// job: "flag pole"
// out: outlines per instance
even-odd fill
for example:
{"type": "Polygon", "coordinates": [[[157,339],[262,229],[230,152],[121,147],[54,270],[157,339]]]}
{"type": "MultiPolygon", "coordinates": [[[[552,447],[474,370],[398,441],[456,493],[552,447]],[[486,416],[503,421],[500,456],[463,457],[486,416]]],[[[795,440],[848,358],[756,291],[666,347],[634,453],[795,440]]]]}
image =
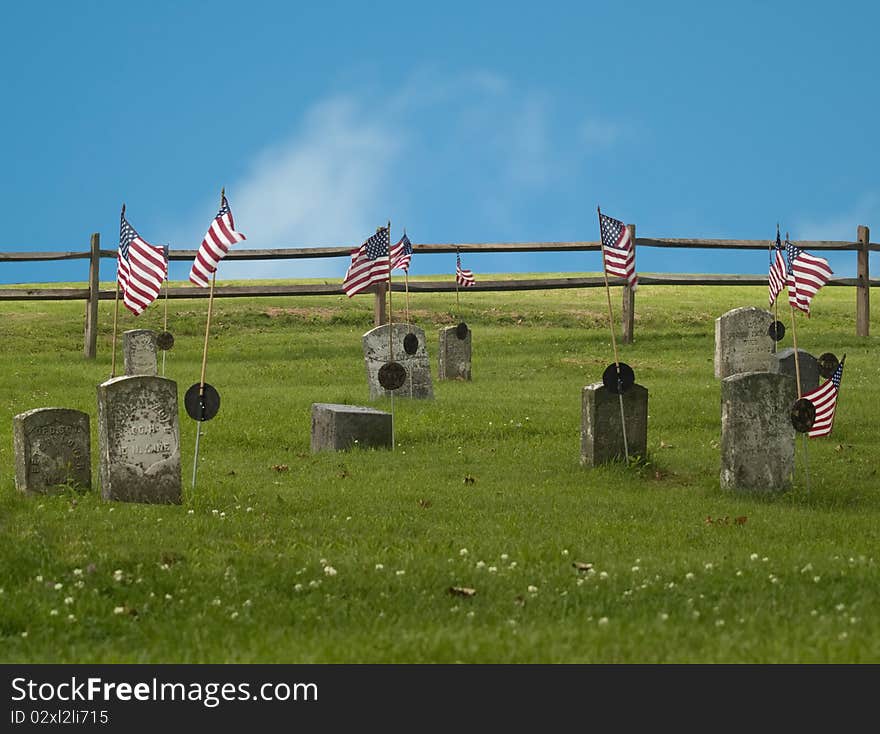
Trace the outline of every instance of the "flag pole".
{"type": "MultiPolygon", "coordinates": [[[[216,275],[216,266],[212,274],[209,294],[209,298],[206,325],[199,389],[199,402],[204,412],[204,394],[207,354],[211,321],[216,275]]],[[[197,431],[195,448],[192,481],[192,487],[194,490],[196,484],[197,466],[199,449],[201,420],[197,420],[197,431]]],[[[225,186],[221,190],[220,204],[221,208],[225,195],[225,186]]]]}
{"type": "MultiPolygon", "coordinates": [[[[777,322],[779,324],[778,307],[778,292],[777,296],[774,300],[774,339],[773,350],[775,354],[777,351],[778,340],[777,339],[778,335],[775,331],[777,322]]],[[[768,245],[768,252],[771,269],[775,260],[775,253],[773,253],[773,249],[775,249],[775,245],[768,245]]],[[[779,224],[777,221],[777,242],[779,242],[780,238],[779,224]]]]}
{"type": "MultiPolygon", "coordinates": [[[[166,261],[166,265],[165,292],[164,314],[163,323],[163,332],[167,332],[168,308],[169,287],[168,283],[167,266],[167,259],[166,261]]],[[[167,349],[162,349],[162,376],[165,376],[166,357],[167,349]]]]}
{"type": "MultiPolygon", "coordinates": [[[[117,270],[115,295],[114,316],[112,342],[111,373],[111,379],[115,377],[116,355],[117,333],[119,294],[119,256],[117,251],[117,270]]],[[[124,218],[126,207],[124,202],[121,211],[121,218],[124,218]]]]}
{"type": "MultiPolygon", "coordinates": [[[[794,353],[794,359],[795,363],[798,400],[802,397],[798,350],[796,329],[795,306],[790,302],[792,324],[792,334],[794,353]]],[[[789,243],[789,234],[787,231],[786,236],[786,243],[789,243]]],[[[795,280],[795,292],[797,292],[797,285],[795,280]]]]}
{"type": "MultiPolygon", "coordinates": [[[[409,304],[408,279],[408,264],[407,267],[404,271],[405,275],[405,293],[406,315],[406,323],[409,324],[410,323],[409,304]]],[[[406,235],[406,229],[404,226],[404,238],[406,235]]],[[[390,240],[390,231],[389,233],[389,242],[390,240]]]]}
{"type": "Polygon", "coordinates": [[[621,389],[620,365],[614,330],[613,312],[610,294],[610,287],[608,281],[604,247],[601,242],[601,209],[597,205],[597,211],[599,216],[600,234],[600,246],[602,254],[603,268],[603,273],[609,317],[609,323],[610,331],[618,382],[618,393],[620,408],[622,433],[624,444],[625,458],[628,465],[629,462],[628,443],[627,439],[623,398],[621,389]]]}
{"type": "MultiPolygon", "coordinates": [[[[455,280],[456,286],[456,317],[460,319],[460,311],[459,288],[458,274],[456,271],[456,276],[455,280]]],[[[460,266],[460,249],[456,247],[457,263],[457,271],[460,266]]]]}

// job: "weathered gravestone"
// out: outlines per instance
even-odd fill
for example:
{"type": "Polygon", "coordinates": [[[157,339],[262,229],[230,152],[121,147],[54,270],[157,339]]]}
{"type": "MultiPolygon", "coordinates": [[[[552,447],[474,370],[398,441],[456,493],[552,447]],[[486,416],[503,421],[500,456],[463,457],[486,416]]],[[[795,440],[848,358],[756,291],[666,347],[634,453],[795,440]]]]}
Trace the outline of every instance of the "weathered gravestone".
{"type": "Polygon", "coordinates": [[[67,485],[87,489],[91,488],[91,463],[89,415],[77,410],[61,408],[40,408],[16,415],[13,419],[13,440],[15,460],[15,484],[19,491],[29,493],[42,493],[57,485],[67,485]]]}
{"type": "Polygon", "coordinates": [[[124,376],[111,379],[98,386],[98,418],[99,462],[102,496],[106,499],[131,502],[160,503],[181,503],[181,478],[177,383],[166,378],[151,376],[124,376]]]}
{"type": "Polygon", "coordinates": [[[775,349],[775,342],[768,332],[774,320],[773,315],[768,311],[754,307],[742,307],[727,312],[715,320],[715,347],[714,370],[715,377],[723,379],[734,374],[769,370],[769,360],[775,349]]]}
{"type": "MultiPolygon", "coordinates": [[[[798,359],[800,375],[801,393],[805,393],[818,387],[819,381],[819,368],[817,358],[804,350],[798,349],[798,359]]],[[[797,371],[795,363],[795,349],[787,348],[771,356],[769,366],[771,372],[788,375],[796,379],[797,371]]]]}
{"type": "Polygon", "coordinates": [[[124,370],[126,375],[144,375],[153,376],[157,375],[157,336],[155,331],[145,329],[125,330],[123,337],[124,370]]]}
{"type": "Polygon", "coordinates": [[[438,379],[443,380],[450,379],[471,380],[471,341],[472,333],[465,323],[454,326],[444,327],[439,333],[439,362],[438,379]]]}
{"type": "Polygon", "coordinates": [[[787,375],[764,372],[753,372],[730,376],[721,382],[722,415],[721,420],[721,488],[726,489],[774,492],[789,488],[794,465],[796,434],[790,419],[790,409],[797,397],[795,380],[787,375]]]}
{"type": "MultiPolygon", "coordinates": [[[[618,395],[610,391],[600,382],[583,387],[582,393],[581,460],[582,465],[593,466],[625,458],[623,428],[621,424],[620,399],[618,395]]],[[[648,389],[634,383],[623,395],[627,445],[630,456],[647,456],[648,389]]]]}
{"type": "Polygon", "coordinates": [[[434,396],[424,330],[411,324],[395,323],[391,327],[387,324],[374,328],[363,335],[363,348],[370,394],[370,399],[391,395],[392,391],[387,390],[381,386],[379,379],[379,370],[392,359],[402,365],[407,373],[403,385],[392,392],[395,396],[431,400],[434,396]],[[389,338],[389,328],[391,335],[391,344],[389,338]]]}
{"type": "Polygon", "coordinates": [[[326,450],[339,451],[357,446],[363,448],[392,448],[392,414],[367,407],[335,404],[314,403],[312,407],[311,418],[311,452],[326,450]]]}

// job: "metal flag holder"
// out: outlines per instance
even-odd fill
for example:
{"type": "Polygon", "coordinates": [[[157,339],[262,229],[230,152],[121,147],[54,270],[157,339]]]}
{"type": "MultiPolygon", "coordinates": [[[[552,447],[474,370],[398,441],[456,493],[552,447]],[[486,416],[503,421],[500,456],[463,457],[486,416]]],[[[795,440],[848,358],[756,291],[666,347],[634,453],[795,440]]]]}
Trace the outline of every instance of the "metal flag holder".
{"type": "Polygon", "coordinates": [[[174,346],[174,337],[168,330],[169,279],[168,274],[170,248],[166,245],[166,275],[164,284],[165,288],[163,325],[163,331],[157,335],[157,345],[162,351],[162,376],[164,377],[166,373],[166,353],[174,346]]]}
{"type": "Polygon", "coordinates": [[[626,464],[631,460],[629,456],[623,395],[635,382],[634,372],[628,364],[620,362],[616,342],[614,327],[613,312],[610,294],[610,287],[608,281],[604,246],[601,235],[601,208],[597,207],[600,229],[600,246],[602,253],[604,282],[607,301],[611,339],[614,356],[614,364],[610,365],[604,370],[602,380],[605,387],[609,392],[617,394],[619,399],[620,414],[626,464]]]}
{"type": "Polygon", "coordinates": [[[378,374],[378,381],[383,388],[390,393],[391,403],[391,429],[392,451],[395,451],[395,431],[394,392],[405,384],[407,370],[403,365],[394,360],[393,337],[393,317],[390,257],[391,223],[389,219],[387,224],[388,234],[389,260],[388,287],[388,318],[389,340],[389,361],[380,367],[378,374]]]}
{"type": "MultiPolygon", "coordinates": [[[[207,355],[216,277],[216,266],[212,274],[210,288],[200,381],[190,386],[185,395],[184,401],[187,414],[197,422],[197,429],[194,456],[192,479],[192,489],[196,486],[197,471],[201,431],[201,424],[215,417],[220,408],[220,396],[217,390],[205,381],[207,355]]],[[[220,203],[221,209],[225,196],[225,187],[221,191],[220,203]]]]}
{"type": "MultiPolygon", "coordinates": [[[[785,334],[785,326],[779,321],[778,306],[778,299],[779,293],[774,300],[774,321],[768,329],[768,334],[773,339],[773,343],[774,354],[777,350],[777,343],[783,339],[785,334]]],[[[772,268],[775,262],[776,254],[774,250],[780,245],[780,234],[779,225],[777,222],[777,232],[776,243],[772,243],[768,245],[768,251],[770,258],[770,267],[772,268]]]]}

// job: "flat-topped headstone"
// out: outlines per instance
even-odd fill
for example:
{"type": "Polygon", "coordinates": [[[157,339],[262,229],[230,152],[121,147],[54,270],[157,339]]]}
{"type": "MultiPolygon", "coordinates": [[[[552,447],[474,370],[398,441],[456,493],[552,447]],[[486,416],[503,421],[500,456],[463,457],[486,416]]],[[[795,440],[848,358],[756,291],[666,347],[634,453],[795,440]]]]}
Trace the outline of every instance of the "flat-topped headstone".
{"type": "Polygon", "coordinates": [[[349,449],[356,446],[362,448],[392,448],[392,417],[390,413],[367,407],[336,404],[314,403],[312,407],[311,418],[311,452],[327,450],[337,451],[349,449]]]}
{"type": "Polygon", "coordinates": [[[392,391],[387,390],[380,384],[379,370],[392,359],[402,365],[406,371],[405,379],[401,387],[394,390],[393,394],[398,397],[408,397],[420,399],[432,399],[434,396],[424,330],[411,324],[396,323],[391,326],[391,336],[389,341],[389,324],[374,328],[363,335],[363,350],[371,399],[391,395],[392,391]]]}
{"type": "Polygon", "coordinates": [[[804,350],[798,349],[798,364],[796,368],[795,361],[795,349],[787,348],[771,356],[769,363],[769,368],[771,372],[788,375],[796,379],[798,367],[800,372],[801,394],[805,393],[818,387],[819,381],[819,368],[817,358],[804,350]]]}
{"type": "Polygon", "coordinates": [[[471,380],[471,354],[472,332],[465,324],[442,328],[439,333],[439,362],[438,379],[443,380],[450,379],[471,380]]]}
{"type": "Polygon", "coordinates": [[[84,489],[91,489],[90,427],[88,414],[77,410],[62,408],[40,408],[16,415],[13,419],[13,441],[15,461],[15,482],[17,490],[27,493],[43,493],[58,485],[66,485],[84,489]]]}
{"type": "Polygon", "coordinates": [[[775,320],[770,312],[756,307],[744,307],[730,310],[715,320],[715,347],[714,370],[715,377],[722,379],[738,373],[761,371],[769,371],[769,360],[775,349],[775,343],[769,332],[770,326],[775,320]]]}
{"type": "Polygon", "coordinates": [[[107,499],[120,501],[169,504],[182,502],[177,383],[169,379],[153,376],[124,376],[111,379],[98,386],[98,420],[99,462],[102,496],[107,499]]]}
{"type": "Polygon", "coordinates": [[[764,372],[751,372],[731,376],[721,381],[722,414],[721,419],[721,488],[726,489],[767,492],[783,491],[789,487],[794,466],[796,434],[790,419],[790,409],[797,397],[795,380],[787,375],[764,372]]]}
{"type": "MultiPolygon", "coordinates": [[[[619,396],[609,391],[601,381],[584,387],[582,391],[581,458],[581,465],[595,466],[626,457],[619,396]]],[[[623,400],[626,431],[626,445],[630,456],[647,456],[648,389],[638,384],[633,384],[623,395],[623,400]]]]}
{"type": "Polygon", "coordinates": [[[126,375],[144,375],[153,376],[157,375],[157,335],[155,331],[144,329],[136,329],[123,332],[123,342],[124,370],[126,375]]]}

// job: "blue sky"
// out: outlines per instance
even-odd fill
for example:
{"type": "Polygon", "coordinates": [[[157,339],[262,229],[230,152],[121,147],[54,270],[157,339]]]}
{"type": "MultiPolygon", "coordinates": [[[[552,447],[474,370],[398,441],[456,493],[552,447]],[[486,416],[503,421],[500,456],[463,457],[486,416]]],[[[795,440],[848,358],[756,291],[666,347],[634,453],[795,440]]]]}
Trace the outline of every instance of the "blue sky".
{"type": "MultiPolygon", "coordinates": [[[[406,2],[215,2],[55,2],[6,4],[0,59],[3,231],[0,250],[87,250],[89,233],[99,231],[104,249],[116,248],[120,203],[145,240],[195,249],[216,210],[219,190],[224,184],[239,228],[252,248],[358,244],[389,218],[395,240],[403,228],[417,242],[596,240],[596,207],[636,225],[638,236],[770,239],[778,220],[794,239],[854,239],[858,223],[880,228],[877,61],[869,36],[880,20],[880,4],[847,2],[629,3],[406,2]]],[[[766,272],[767,254],[640,249],[637,269],[647,272],[766,272]]],[[[463,262],[477,273],[516,271],[598,271],[598,252],[550,255],[468,255],[463,262]]],[[[341,259],[221,265],[217,277],[341,277],[347,263],[341,259]]],[[[84,280],[85,263],[0,265],[0,282],[84,280]]],[[[411,273],[452,273],[454,256],[416,256],[411,273]]],[[[856,255],[847,253],[831,258],[836,275],[853,275],[856,255]]],[[[186,278],[188,264],[172,264],[172,279],[186,278]]],[[[113,263],[104,259],[101,278],[113,279],[113,263]]]]}

